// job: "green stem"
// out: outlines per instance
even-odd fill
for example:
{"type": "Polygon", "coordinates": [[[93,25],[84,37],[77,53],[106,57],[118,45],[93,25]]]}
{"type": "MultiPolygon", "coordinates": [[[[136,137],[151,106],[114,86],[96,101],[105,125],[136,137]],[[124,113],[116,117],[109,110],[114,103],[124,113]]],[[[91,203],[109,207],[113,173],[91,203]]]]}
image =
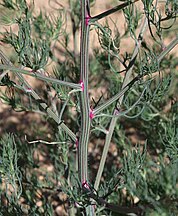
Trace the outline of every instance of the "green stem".
{"type": "Polygon", "coordinates": [[[161,61],[165,56],[166,55],[178,44],[178,34],[177,37],[163,50],[157,58],[159,64],[161,61]]]}
{"type": "MultiPolygon", "coordinates": [[[[88,146],[90,130],[91,121],[90,116],[90,107],[89,103],[88,86],[88,77],[89,71],[88,73],[89,55],[89,31],[90,27],[89,23],[90,15],[89,6],[90,8],[89,1],[90,0],[81,0],[81,10],[82,14],[81,27],[81,35],[80,56],[80,80],[81,84],[83,87],[83,91],[81,91],[80,95],[80,99],[81,121],[81,128],[78,147],[78,161],[79,179],[83,188],[83,189],[88,188],[88,146]]],[[[90,205],[85,208],[87,216],[91,216],[94,215],[94,209],[92,205],[90,205]]]]}
{"type": "Polygon", "coordinates": [[[32,77],[34,77],[40,80],[53,83],[60,85],[62,85],[70,87],[76,89],[81,89],[81,88],[80,84],[77,84],[64,81],[59,80],[54,78],[48,77],[39,73],[35,72],[33,72],[26,70],[14,67],[15,66],[0,64],[0,69],[7,70],[14,72],[28,75],[32,77]]]}
{"type": "Polygon", "coordinates": [[[111,98],[106,101],[106,102],[101,105],[97,107],[93,110],[93,114],[95,115],[100,112],[107,108],[109,106],[113,103],[117,101],[118,99],[123,98],[124,94],[137,82],[139,81],[141,77],[139,76],[136,77],[125,86],[124,86],[120,92],[116,94],[111,98]]]}
{"type": "Polygon", "coordinates": [[[79,177],[81,183],[88,181],[88,162],[87,158],[88,152],[88,144],[90,128],[90,120],[89,115],[90,109],[88,95],[88,56],[89,36],[89,25],[86,25],[87,9],[87,2],[86,0],[82,0],[81,6],[82,14],[81,38],[80,57],[81,58],[80,67],[81,72],[80,76],[81,82],[83,85],[83,91],[81,91],[80,96],[80,100],[81,120],[81,129],[79,141],[79,158],[78,156],[79,177]]]}
{"type": "MultiPolygon", "coordinates": [[[[99,185],[102,174],[106,160],[107,155],[114,130],[117,120],[117,118],[112,118],[110,123],[108,133],[106,136],[104,147],[100,163],[96,178],[94,186],[95,189],[98,190],[99,185]]],[[[145,19],[138,38],[138,42],[136,44],[132,57],[127,70],[123,83],[122,88],[123,91],[128,84],[130,80],[130,77],[132,73],[133,65],[134,65],[133,63],[136,58],[139,51],[140,45],[141,47],[141,42],[143,37],[143,33],[145,32],[147,26],[147,22],[146,19],[145,19]]],[[[121,104],[124,96],[125,91],[120,97],[119,100],[119,104],[121,104]]],[[[113,111],[113,115],[115,115],[119,112],[116,109],[113,111]]]]}

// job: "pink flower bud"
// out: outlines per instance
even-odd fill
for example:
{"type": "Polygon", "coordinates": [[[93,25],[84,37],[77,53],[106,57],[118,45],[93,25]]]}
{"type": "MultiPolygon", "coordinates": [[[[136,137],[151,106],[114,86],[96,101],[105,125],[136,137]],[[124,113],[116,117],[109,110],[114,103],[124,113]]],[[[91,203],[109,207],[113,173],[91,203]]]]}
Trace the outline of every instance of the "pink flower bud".
{"type": "Polygon", "coordinates": [[[79,143],[78,138],[75,143],[77,150],[78,148],[79,143]]]}
{"type": "Polygon", "coordinates": [[[86,18],[85,19],[85,23],[87,27],[91,18],[88,14],[86,18]]]}
{"type": "Polygon", "coordinates": [[[94,117],[93,109],[90,109],[90,111],[89,115],[90,119],[93,119],[94,117]]]}
{"type": "Polygon", "coordinates": [[[25,88],[26,93],[31,93],[32,91],[32,89],[31,88],[27,88],[26,90],[25,88]]]}
{"type": "Polygon", "coordinates": [[[83,81],[80,81],[81,90],[84,91],[84,85],[83,81]]]}
{"type": "Polygon", "coordinates": [[[90,190],[89,184],[88,184],[86,180],[84,182],[83,180],[82,187],[83,187],[89,190],[90,190]]]}

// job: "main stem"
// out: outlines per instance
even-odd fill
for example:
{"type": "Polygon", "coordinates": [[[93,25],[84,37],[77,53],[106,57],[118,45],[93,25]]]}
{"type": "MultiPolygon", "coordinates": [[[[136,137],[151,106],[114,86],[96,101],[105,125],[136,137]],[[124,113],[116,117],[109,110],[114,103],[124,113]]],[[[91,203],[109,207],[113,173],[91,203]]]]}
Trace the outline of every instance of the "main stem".
{"type": "MultiPolygon", "coordinates": [[[[81,60],[80,63],[80,81],[82,89],[81,93],[80,94],[80,99],[81,121],[81,125],[79,141],[78,150],[78,163],[79,175],[79,179],[81,183],[81,187],[85,190],[90,190],[90,188],[88,182],[88,146],[90,130],[91,119],[90,118],[90,109],[88,91],[88,76],[89,50],[88,52],[89,46],[89,23],[90,19],[89,4],[89,0],[81,0],[81,12],[82,16],[81,25],[81,34],[80,55],[81,60]]],[[[90,205],[85,208],[87,216],[91,216],[94,215],[94,209],[92,205],[90,205]]]]}
{"type": "Polygon", "coordinates": [[[79,178],[82,184],[88,181],[88,166],[87,162],[88,148],[89,135],[90,127],[90,121],[89,114],[90,110],[88,94],[88,56],[89,36],[89,25],[86,25],[86,18],[88,14],[87,11],[87,0],[82,0],[81,3],[82,20],[81,23],[81,35],[80,56],[81,59],[80,64],[80,82],[83,87],[80,95],[80,99],[81,119],[81,129],[80,133],[78,150],[79,150],[78,162],[79,174],[79,178]]]}

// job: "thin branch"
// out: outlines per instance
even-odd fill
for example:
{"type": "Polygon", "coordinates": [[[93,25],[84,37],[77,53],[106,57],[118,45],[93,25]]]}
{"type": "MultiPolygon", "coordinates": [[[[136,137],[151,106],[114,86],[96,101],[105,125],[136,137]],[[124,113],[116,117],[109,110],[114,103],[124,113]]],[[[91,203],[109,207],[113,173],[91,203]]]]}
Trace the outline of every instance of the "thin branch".
{"type": "Polygon", "coordinates": [[[178,34],[177,37],[163,50],[157,58],[158,63],[162,62],[161,61],[165,56],[166,55],[178,44],[178,34]]]}
{"type": "Polygon", "coordinates": [[[29,141],[28,142],[27,137],[25,134],[25,141],[27,141],[27,143],[32,144],[41,143],[51,145],[62,144],[66,144],[66,142],[48,142],[43,140],[39,140],[29,141]]]}
{"type": "MultiPolygon", "coordinates": [[[[100,181],[104,167],[106,159],[108,153],[109,147],[114,130],[117,120],[117,118],[112,118],[109,127],[108,134],[106,135],[104,147],[101,159],[95,182],[94,187],[97,190],[99,186],[100,181]]],[[[128,85],[132,72],[133,66],[134,66],[133,62],[136,58],[138,54],[141,44],[141,43],[143,39],[143,35],[146,30],[147,26],[147,22],[146,18],[145,18],[138,37],[138,42],[136,43],[134,51],[130,62],[123,82],[122,89],[123,89],[128,85]]],[[[123,99],[124,94],[123,93],[119,99],[119,103],[121,104],[123,99]]],[[[117,115],[118,114],[118,110],[116,108],[113,112],[113,115],[117,115]]]]}
{"type": "Polygon", "coordinates": [[[113,8],[102,13],[93,17],[91,17],[91,22],[94,22],[99,20],[116,12],[123,9],[129,5],[134,3],[140,0],[135,0],[133,1],[129,1],[114,7],[113,8]]]}
{"type": "MultiPolygon", "coordinates": [[[[32,96],[39,104],[48,114],[58,125],[58,129],[60,129],[60,127],[69,135],[74,142],[76,142],[77,139],[75,134],[62,122],[62,123],[60,122],[58,117],[48,106],[39,96],[33,89],[30,85],[24,78],[22,74],[15,71],[15,75],[19,78],[26,87],[25,89],[24,87],[24,92],[26,92],[26,89],[30,89],[30,93],[32,96]]],[[[13,65],[1,50],[0,51],[0,57],[2,60],[4,64],[12,66],[13,65]]]]}
{"type": "Polygon", "coordinates": [[[50,82],[56,84],[70,87],[76,89],[81,89],[81,88],[80,84],[77,84],[64,81],[49,77],[42,74],[38,72],[34,72],[18,68],[15,67],[11,65],[8,65],[0,64],[0,69],[7,70],[14,72],[15,72],[31,76],[43,81],[50,82]]]}

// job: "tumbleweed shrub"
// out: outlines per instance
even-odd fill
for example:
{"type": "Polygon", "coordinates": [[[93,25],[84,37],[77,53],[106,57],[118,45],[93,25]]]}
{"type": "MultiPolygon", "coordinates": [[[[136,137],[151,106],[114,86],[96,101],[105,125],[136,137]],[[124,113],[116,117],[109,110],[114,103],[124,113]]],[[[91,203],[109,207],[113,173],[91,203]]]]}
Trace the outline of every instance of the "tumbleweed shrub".
{"type": "Polygon", "coordinates": [[[100,7],[98,1],[81,0],[55,1],[50,0],[46,10],[37,10],[37,1],[32,2],[23,0],[1,0],[1,17],[0,79],[1,89],[0,96],[2,104],[6,104],[8,108],[7,118],[1,121],[2,130],[0,144],[0,215],[124,215],[128,214],[137,215],[177,215],[177,177],[178,173],[177,128],[177,104],[176,99],[177,83],[177,67],[178,61],[176,47],[178,42],[177,19],[178,3],[174,1],[107,1],[105,12],[97,12],[96,8],[100,7]],[[8,117],[14,115],[15,111],[19,120],[14,134],[8,128],[8,117]]]}

